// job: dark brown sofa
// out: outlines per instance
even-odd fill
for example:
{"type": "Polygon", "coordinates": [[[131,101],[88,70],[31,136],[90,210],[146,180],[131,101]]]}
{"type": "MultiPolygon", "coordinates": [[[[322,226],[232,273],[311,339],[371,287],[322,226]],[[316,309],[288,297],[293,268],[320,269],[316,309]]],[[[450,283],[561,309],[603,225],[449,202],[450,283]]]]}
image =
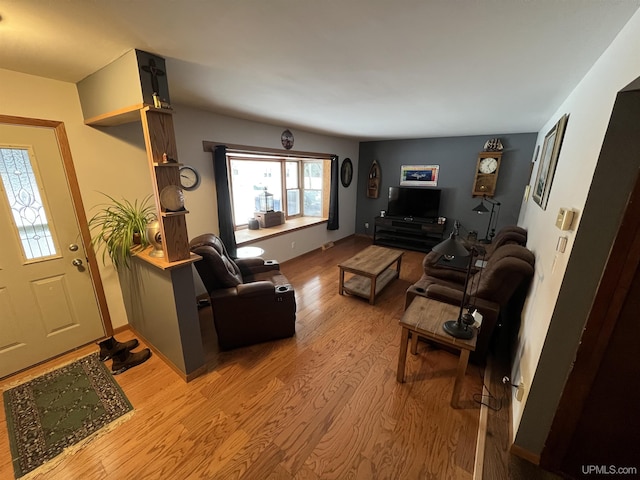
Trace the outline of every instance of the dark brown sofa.
{"type": "MultiPolygon", "coordinates": [[[[484,268],[471,275],[467,289],[467,304],[476,308],[483,316],[483,322],[478,337],[476,350],[471,357],[476,361],[483,360],[486,355],[494,329],[498,321],[501,310],[505,309],[516,291],[526,290],[533,275],[535,258],[532,252],[520,245],[503,245],[493,251],[484,268]]],[[[461,305],[464,285],[464,273],[461,279],[441,278],[427,274],[426,269],[424,275],[406,291],[405,308],[409,305],[414,298],[419,295],[456,305],[461,305]]],[[[520,312],[521,304],[518,309],[508,308],[512,315],[520,312]]]]}
{"type": "Polygon", "coordinates": [[[294,289],[279,269],[279,264],[274,261],[266,261],[261,258],[233,259],[229,256],[223,242],[214,234],[204,234],[193,239],[190,243],[190,250],[203,258],[194,263],[210,298],[214,321],[220,348],[225,350],[281,338],[290,337],[295,334],[296,306],[294,289]]]}
{"type": "MultiPolygon", "coordinates": [[[[423,267],[426,275],[456,282],[463,283],[466,275],[466,267],[460,267],[454,258],[450,263],[440,254],[431,250],[425,257],[423,261],[423,267]]],[[[512,244],[525,246],[527,241],[527,230],[512,224],[501,229],[490,244],[476,244],[480,251],[477,259],[487,261],[496,250],[502,246],[512,244]]],[[[475,273],[479,270],[472,266],[472,272],[475,273]]],[[[471,245],[466,245],[469,249],[471,245]]],[[[465,240],[461,242],[465,244],[465,240]]]]}

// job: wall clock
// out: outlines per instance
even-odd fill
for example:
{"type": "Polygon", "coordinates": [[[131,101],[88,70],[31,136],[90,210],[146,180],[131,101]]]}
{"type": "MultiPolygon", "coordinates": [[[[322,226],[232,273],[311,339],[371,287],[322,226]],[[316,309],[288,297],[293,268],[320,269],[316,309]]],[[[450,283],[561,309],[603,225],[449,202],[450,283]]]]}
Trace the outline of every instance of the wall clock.
{"type": "Polygon", "coordinates": [[[345,158],[342,163],[340,176],[343,187],[349,187],[352,180],[353,174],[353,166],[350,158],[345,158]]]}
{"type": "Polygon", "coordinates": [[[198,172],[193,167],[187,166],[183,166],[179,168],[180,179],[180,183],[182,188],[189,191],[194,190],[199,186],[200,180],[200,176],[198,172]]]}
{"type": "Polygon", "coordinates": [[[481,152],[478,157],[472,191],[472,196],[482,196],[493,197],[495,193],[502,154],[502,152],[494,151],[489,152],[481,152]]]}
{"type": "Polygon", "coordinates": [[[294,137],[292,133],[289,129],[287,129],[282,132],[281,137],[281,142],[284,148],[288,150],[292,148],[294,144],[294,137]]]}

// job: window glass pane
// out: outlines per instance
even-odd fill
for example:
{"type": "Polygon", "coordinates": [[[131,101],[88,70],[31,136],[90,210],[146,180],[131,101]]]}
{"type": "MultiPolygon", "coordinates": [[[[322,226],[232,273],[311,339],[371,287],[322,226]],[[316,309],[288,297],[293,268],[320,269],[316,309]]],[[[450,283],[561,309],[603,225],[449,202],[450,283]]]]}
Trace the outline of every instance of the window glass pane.
{"type": "Polygon", "coordinates": [[[305,161],[303,169],[304,183],[304,189],[312,189],[321,190],[323,181],[323,165],[321,161],[305,161]]]}
{"type": "Polygon", "coordinates": [[[274,211],[282,211],[282,200],[281,171],[280,162],[230,159],[233,199],[235,226],[247,224],[248,220],[254,217],[254,213],[260,209],[259,196],[265,189],[273,195],[274,211]]]}
{"type": "Polygon", "coordinates": [[[305,216],[322,216],[322,198],[323,176],[323,161],[305,161],[303,164],[303,176],[304,194],[303,192],[304,202],[303,207],[305,216]]]}
{"type": "Polygon", "coordinates": [[[29,260],[52,256],[57,254],[49,227],[40,191],[30,159],[28,150],[19,148],[0,148],[0,175],[9,206],[13,216],[25,257],[29,260]]]}
{"type": "Polygon", "coordinates": [[[322,210],[322,198],[321,191],[315,190],[304,190],[304,216],[321,216],[322,210]]]}
{"type": "Polygon", "coordinates": [[[286,162],[286,174],[285,172],[286,183],[285,187],[287,190],[292,189],[299,189],[299,177],[298,168],[299,162],[286,162]]]}
{"type": "Polygon", "coordinates": [[[287,190],[287,213],[289,216],[298,215],[301,213],[300,208],[300,190],[296,189],[292,190],[287,190]]]}

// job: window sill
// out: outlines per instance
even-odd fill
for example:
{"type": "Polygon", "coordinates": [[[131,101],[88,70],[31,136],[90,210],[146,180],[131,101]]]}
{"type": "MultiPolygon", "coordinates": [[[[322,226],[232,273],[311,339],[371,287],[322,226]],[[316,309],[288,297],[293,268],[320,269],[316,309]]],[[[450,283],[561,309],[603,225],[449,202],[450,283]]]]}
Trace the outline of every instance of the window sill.
{"type": "Polygon", "coordinates": [[[265,239],[274,237],[320,224],[327,223],[328,218],[308,217],[288,219],[285,223],[277,226],[255,230],[243,229],[235,231],[236,242],[238,246],[244,246],[252,244],[265,239]]]}

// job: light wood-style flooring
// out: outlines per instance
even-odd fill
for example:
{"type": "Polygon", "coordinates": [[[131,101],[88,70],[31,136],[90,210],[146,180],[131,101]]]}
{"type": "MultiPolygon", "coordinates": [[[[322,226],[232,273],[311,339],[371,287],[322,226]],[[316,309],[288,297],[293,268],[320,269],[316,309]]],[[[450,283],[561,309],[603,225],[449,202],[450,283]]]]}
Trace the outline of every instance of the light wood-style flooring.
{"type": "MultiPolygon", "coordinates": [[[[280,265],[295,289],[297,301],[297,334],[292,338],[222,353],[217,351],[209,309],[200,310],[209,371],[187,384],[157,357],[116,377],[136,411],[129,420],[94,440],[73,455],[66,456],[52,470],[34,478],[43,479],[327,479],[472,479],[479,410],[472,395],[482,393],[481,369],[470,363],[461,396],[462,409],[451,409],[450,402],[458,356],[420,343],[418,356],[408,355],[405,384],[395,382],[405,289],[421,276],[423,253],[407,252],[403,258],[401,276],[385,289],[372,306],[361,298],[338,295],[338,264],[372,243],[366,237],[351,237],[324,251],[315,251],[280,265]]],[[[0,479],[13,478],[4,410],[0,414],[0,479]]],[[[92,345],[2,382],[0,386],[34,375],[58,363],[98,350],[92,345]]],[[[134,336],[128,331],[116,336],[121,341],[134,336]]]]}

